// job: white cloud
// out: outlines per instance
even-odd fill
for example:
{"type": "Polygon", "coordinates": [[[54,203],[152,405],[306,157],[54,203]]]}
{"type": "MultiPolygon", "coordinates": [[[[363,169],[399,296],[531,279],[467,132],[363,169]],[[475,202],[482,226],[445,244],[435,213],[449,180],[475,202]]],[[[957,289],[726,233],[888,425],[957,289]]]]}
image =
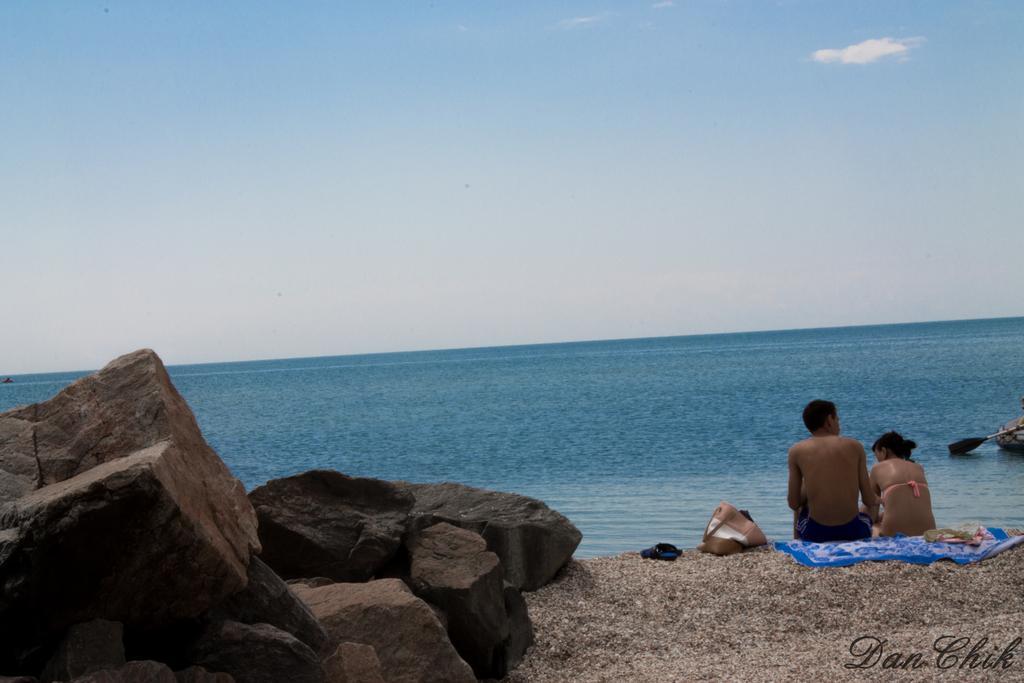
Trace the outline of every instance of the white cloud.
{"type": "Polygon", "coordinates": [[[571,29],[590,26],[603,21],[608,17],[604,14],[597,15],[576,17],[560,21],[557,26],[563,29],[571,29]]]}
{"type": "Polygon", "coordinates": [[[662,0],[658,2],[655,2],[652,6],[653,9],[660,9],[672,7],[674,6],[674,0],[662,0]]]}
{"type": "Polygon", "coordinates": [[[821,49],[814,52],[810,57],[815,61],[825,63],[837,62],[845,64],[868,64],[887,57],[894,57],[902,60],[906,59],[910,50],[924,43],[924,38],[918,37],[898,39],[885,37],[876,39],[869,39],[857,44],[838,49],[821,49]]]}

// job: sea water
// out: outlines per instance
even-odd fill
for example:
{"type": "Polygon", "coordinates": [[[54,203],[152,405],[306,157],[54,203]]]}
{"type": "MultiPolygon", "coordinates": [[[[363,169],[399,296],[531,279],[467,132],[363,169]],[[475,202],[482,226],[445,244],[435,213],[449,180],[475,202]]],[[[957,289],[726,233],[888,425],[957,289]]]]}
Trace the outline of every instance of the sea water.
{"type": "MultiPolygon", "coordinates": [[[[1024,526],[1024,458],[987,443],[968,456],[950,457],[946,444],[962,438],[987,435],[1020,412],[1019,398],[1024,392],[1024,318],[694,336],[174,366],[170,376],[193,409],[207,439],[247,487],[312,468],[332,468],[351,475],[423,482],[451,481],[535,496],[569,517],[584,534],[577,556],[606,555],[665,542],[694,547],[714,507],[723,499],[748,510],[770,537],[786,538],[793,519],[786,503],[787,447],[807,435],[799,416],[806,401],[822,397],[838,403],[843,432],[869,446],[881,433],[894,428],[920,444],[914,458],[925,467],[939,526],[976,521],[999,526],[1024,526]]],[[[48,398],[83,373],[14,376],[14,384],[0,385],[0,410],[48,398]]]]}

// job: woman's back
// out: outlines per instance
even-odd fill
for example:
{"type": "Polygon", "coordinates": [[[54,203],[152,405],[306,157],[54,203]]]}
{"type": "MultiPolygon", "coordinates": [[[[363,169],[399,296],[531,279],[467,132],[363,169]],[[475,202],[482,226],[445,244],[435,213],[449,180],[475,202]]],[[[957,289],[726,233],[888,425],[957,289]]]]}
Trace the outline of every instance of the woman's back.
{"type": "Polygon", "coordinates": [[[899,533],[907,535],[921,535],[926,531],[936,527],[931,505],[931,497],[923,469],[918,463],[899,458],[890,458],[873,466],[870,476],[876,490],[880,494],[883,507],[882,518],[879,528],[880,535],[891,536],[899,533]]]}

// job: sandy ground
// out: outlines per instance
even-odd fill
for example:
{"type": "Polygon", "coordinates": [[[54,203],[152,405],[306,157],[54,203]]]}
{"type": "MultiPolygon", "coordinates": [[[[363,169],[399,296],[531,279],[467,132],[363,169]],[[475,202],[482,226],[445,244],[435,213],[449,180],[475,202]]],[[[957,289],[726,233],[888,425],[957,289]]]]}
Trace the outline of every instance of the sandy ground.
{"type": "MultiPolygon", "coordinates": [[[[698,680],[773,681],[824,677],[828,680],[1024,680],[1024,642],[1016,647],[1008,668],[971,669],[964,656],[986,636],[989,640],[974,661],[992,663],[1015,638],[1024,638],[1024,548],[1019,547],[975,565],[959,566],[945,560],[928,566],[868,562],[845,568],[805,568],[781,553],[764,548],[722,558],[687,550],[676,562],[642,560],[637,552],[571,562],[553,583],[526,596],[537,639],[518,668],[504,680],[510,683],[601,681],[691,681],[698,680]],[[902,664],[911,653],[922,653],[920,669],[883,669],[881,661],[867,669],[849,669],[844,666],[872,658],[851,656],[852,641],[864,635],[884,640],[881,659],[899,651],[902,664]],[[970,638],[968,646],[949,655],[959,657],[949,669],[939,669],[933,643],[942,636],[970,638]]],[[[868,640],[855,647],[867,648],[868,640]]]]}

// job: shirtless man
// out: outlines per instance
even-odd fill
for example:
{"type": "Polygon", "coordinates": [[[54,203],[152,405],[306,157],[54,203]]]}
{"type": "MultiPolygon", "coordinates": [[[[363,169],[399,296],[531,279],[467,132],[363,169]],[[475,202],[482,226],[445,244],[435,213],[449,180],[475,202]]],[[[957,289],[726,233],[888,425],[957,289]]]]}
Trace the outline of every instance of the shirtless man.
{"type": "Polygon", "coordinates": [[[804,408],[803,419],[812,436],[792,446],[788,455],[789,480],[787,501],[795,514],[794,539],[815,542],[854,540],[872,537],[872,520],[878,517],[878,500],[869,479],[864,448],[858,441],[840,436],[840,424],[835,405],[829,401],[813,400],[804,408]],[[863,501],[869,515],[858,510],[858,491],[863,501]]]}

